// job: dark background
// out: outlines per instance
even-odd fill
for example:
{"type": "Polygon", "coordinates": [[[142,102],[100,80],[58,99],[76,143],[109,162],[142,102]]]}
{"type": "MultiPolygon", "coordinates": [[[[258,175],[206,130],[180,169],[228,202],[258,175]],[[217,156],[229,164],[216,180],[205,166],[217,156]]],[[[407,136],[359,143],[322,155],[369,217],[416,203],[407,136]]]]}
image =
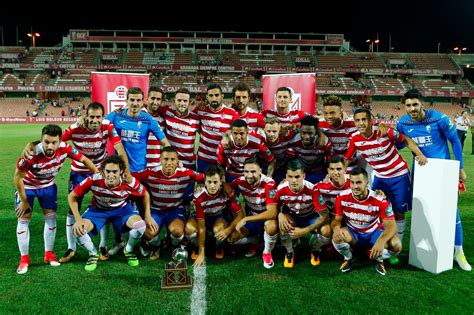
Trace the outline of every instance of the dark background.
{"type": "MultiPolygon", "coordinates": [[[[395,52],[437,52],[439,42],[441,52],[450,52],[455,46],[468,47],[467,53],[474,53],[474,0],[428,1],[395,1],[352,1],[346,5],[343,0],[305,2],[293,1],[279,5],[275,3],[266,4],[256,1],[252,3],[240,2],[194,2],[195,11],[190,5],[186,6],[183,1],[167,4],[163,1],[147,4],[129,4],[116,9],[99,10],[94,6],[83,5],[87,10],[75,8],[70,10],[57,5],[38,4],[29,7],[26,16],[24,8],[0,8],[0,25],[3,29],[3,45],[17,45],[16,36],[18,27],[18,38],[23,44],[29,46],[31,39],[25,35],[32,29],[41,33],[41,37],[37,39],[36,46],[52,46],[62,42],[62,36],[66,35],[70,29],[110,29],[181,30],[244,31],[342,33],[355,49],[362,51],[368,51],[367,39],[375,39],[378,35],[380,40],[379,51],[389,51],[389,33],[395,52]]],[[[69,2],[67,6],[82,7],[81,2],[69,2]]]]}

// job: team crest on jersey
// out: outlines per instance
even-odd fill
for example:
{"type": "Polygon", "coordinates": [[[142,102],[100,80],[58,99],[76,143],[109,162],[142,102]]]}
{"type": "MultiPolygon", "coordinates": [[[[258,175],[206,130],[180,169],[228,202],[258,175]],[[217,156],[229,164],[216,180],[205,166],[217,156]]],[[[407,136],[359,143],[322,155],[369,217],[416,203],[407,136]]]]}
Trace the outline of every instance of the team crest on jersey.
{"type": "Polygon", "coordinates": [[[394,137],[397,138],[399,137],[399,132],[396,130],[394,130],[393,133],[394,137]]]}
{"type": "Polygon", "coordinates": [[[201,175],[200,174],[199,172],[195,171],[194,170],[194,174],[197,176],[201,175]]]}
{"type": "Polygon", "coordinates": [[[270,191],[269,189],[269,194],[270,198],[275,198],[276,194],[275,189],[271,189],[270,191]]]}
{"type": "Polygon", "coordinates": [[[137,126],[140,130],[142,126],[142,122],[140,121],[138,121],[137,126]]]}
{"type": "Polygon", "coordinates": [[[78,154],[78,150],[74,148],[72,148],[72,153],[76,155],[78,154]]]}
{"type": "Polygon", "coordinates": [[[426,125],[426,131],[430,133],[431,131],[431,126],[430,125],[426,125]]]}
{"type": "Polygon", "coordinates": [[[118,137],[118,134],[115,128],[112,129],[112,134],[114,137],[118,137]]]}
{"type": "Polygon", "coordinates": [[[388,216],[392,216],[394,213],[391,205],[389,205],[386,209],[386,215],[388,216]]]}
{"type": "Polygon", "coordinates": [[[270,156],[271,152],[267,147],[266,151],[266,155],[269,156],[270,156]]]}

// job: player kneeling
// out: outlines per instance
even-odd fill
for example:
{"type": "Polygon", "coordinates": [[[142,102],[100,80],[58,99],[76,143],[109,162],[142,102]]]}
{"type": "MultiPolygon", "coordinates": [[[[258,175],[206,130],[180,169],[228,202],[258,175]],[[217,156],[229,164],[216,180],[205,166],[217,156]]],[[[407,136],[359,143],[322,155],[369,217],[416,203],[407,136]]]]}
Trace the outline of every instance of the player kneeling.
{"type": "Polygon", "coordinates": [[[355,260],[350,248],[358,245],[367,246],[371,246],[370,253],[370,258],[376,260],[376,270],[380,275],[385,275],[386,271],[383,260],[399,254],[403,248],[400,239],[396,236],[397,230],[394,214],[390,204],[383,196],[378,195],[368,188],[368,174],[363,168],[357,167],[352,170],[350,177],[350,183],[351,191],[341,193],[336,199],[335,208],[335,212],[336,216],[332,222],[333,234],[333,244],[335,248],[345,259],[340,267],[340,271],[344,273],[350,271],[355,260]],[[340,227],[343,220],[347,223],[345,227],[340,227]]]}
{"type": "Polygon", "coordinates": [[[69,205],[76,221],[73,227],[73,231],[80,245],[89,250],[89,258],[85,267],[85,271],[92,271],[96,269],[99,256],[90,236],[95,236],[105,224],[111,222],[116,226],[129,229],[129,239],[123,251],[129,266],[135,267],[139,265],[139,261],[133,251],[134,247],[142,236],[146,229],[146,225],[150,225],[153,229],[157,229],[156,224],[151,217],[150,212],[150,199],[148,193],[140,182],[132,177],[131,183],[126,183],[122,181],[122,177],[125,167],[123,160],[117,156],[109,156],[103,161],[100,174],[96,174],[86,179],[77,186],[68,196],[69,205]],[[145,221],[138,215],[138,211],[125,200],[131,195],[142,197],[145,210],[145,221]],[[85,195],[88,191],[92,191],[93,195],[91,204],[85,212],[82,217],[79,212],[77,200],[85,195]]]}
{"type": "Polygon", "coordinates": [[[215,259],[222,259],[224,255],[223,243],[234,229],[236,225],[244,216],[241,206],[236,200],[233,194],[227,195],[222,188],[224,175],[222,169],[213,165],[207,168],[205,172],[205,188],[194,195],[194,202],[196,210],[195,216],[191,216],[186,224],[185,231],[186,238],[193,244],[198,246],[198,253],[193,252],[192,257],[195,261],[194,266],[202,266],[205,262],[205,247],[206,229],[212,230],[216,240],[216,248],[215,259]],[[229,225],[228,216],[228,203],[230,203],[230,208],[234,217],[229,225]]]}
{"type": "Polygon", "coordinates": [[[284,263],[284,268],[294,268],[294,262],[293,240],[301,237],[312,232],[311,249],[311,263],[314,267],[320,264],[319,251],[322,246],[330,242],[331,229],[328,223],[328,218],[327,207],[324,200],[320,194],[319,190],[315,189],[314,185],[305,180],[304,165],[297,159],[289,162],[287,167],[286,176],[286,181],[280,184],[277,189],[276,198],[280,212],[278,215],[278,220],[281,240],[287,251],[284,263]]]}
{"type": "Polygon", "coordinates": [[[255,156],[244,160],[244,175],[239,177],[232,182],[231,186],[238,189],[244,198],[247,216],[242,219],[236,226],[236,230],[229,236],[229,242],[236,245],[240,245],[249,244],[249,248],[246,254],[247,257],[251,257],[256,254],[256,246],[263,235],[265,247],[262,254],[263,264],[265,268],[269,269],[274,266],[273,258],[271,253],[274,247],[278,237],[278,225],[276,220],[277,214],[276,185],[274,180],[263,174],[255,156]]]}

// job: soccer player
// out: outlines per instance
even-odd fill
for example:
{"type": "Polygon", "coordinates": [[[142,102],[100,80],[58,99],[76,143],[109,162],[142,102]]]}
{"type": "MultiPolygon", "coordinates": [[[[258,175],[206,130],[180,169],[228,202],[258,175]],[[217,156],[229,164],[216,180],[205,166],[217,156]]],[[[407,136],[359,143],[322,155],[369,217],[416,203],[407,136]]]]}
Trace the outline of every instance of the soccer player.
{"type": "MultiPolygon", "coordinates": [[[[238,189],[241,193],[245,201],[246,216],[237,223],[235,230],[229,238],[229,242],[237,245],[254,244],[258,243],[261,236],[263,235],[265,245],[262,256],[264,268],[271,269],[274,265],[272,255],[272,251],[278,238],[278,225],[276,220],[277,214],[276,185],[274,180],[263,174],[255,156],[246,159],[244,162],[244,174],[233,181],[230,186],[238,189]]],[[[253,256],[256,252],[255,246],[251,246],[245,256],[249,257],[253,256]]]]}
{"type": "Polygon", "coordinates": [[[145,233],[145,238],[151,246],[150,259],[155,260],[159,258],[158,246],[161,245],[157,235],[165,225],[170,236],[173,247],[178,247],[184,237],[185,215],[183,200],[186,188],[193,182],[204,182],[204,175],[183,167],[178,167],[179,160],[177,150],[172,146],[163,148],[161,152],[161,164],[155,168],[146,170],[132,174],[141,182],[145,182],[148,184],[151,201],[151,215],[158,226],[158,230],[154,231],[148,227],[145,233]]]}
{"type": "Polygon", "coordinates": [[[329,181],[322,181],[316,184],[316,189],[319,190],[325,201],[332,219],[335,216],[334,207],[336,197],[343,192],[347,192],[350,188],[350,182],[349,178],[345,175],[346,171],[346,168],[344,164],[344,160],[342,156],[335,156],[330,159],[327,170],[329,178],[329,181]]]}
{"type": "MultiPolygon", "coordinates": [[[[147,162],[146,153],[147,155],[147,143],[150,133],[154,134],[163,147],[170,145],[158,123],[151,115],[142,110],[144,103],[144,93],[139,87],[133,87],[127,90],[127,106],[120,110],[109,113],[105,118],[113,123],[118,133],[121,137],[122,143],[129,159],[129,166],[130,172],[138,172],[146,168],[147,162]]],[[[114,246],[109,251],[110,256],[114,254],[121,248],[120,236],[116,234],[116,238],[114,246]]],[[[101,233],[101,242],[105,247],[105,242],[108,229],[108,225],[104,225],[104,229],[101,233]]],[[[139,200],[137,206],[142,208],[139,200]]]]}
{"type": "Polygon", "coordinates": [[[159,109],[160,114],[163,120],[163,125],[167,138],[170,143],[177,151],[179,159],[183,166],[192,170],[196,170],[195,139],[200,127],[200,123],[199,116],[194,112],[190,110],[190,93],[188,89],[184,88],[180,88],[175,92],[174,104],[172,107],[164,106],[159,109]]]}
{"type": "MultiPolygon", "coordinates": [[[[110,121],[104,119],[104,108],[102,104],[94,102],[87,105],[84,126],[76,123],[67,128],[62,136],[62,141],[66,141],[71,140],[77,150],[90,159],[94,163],[97,168],[107,156],[106,148],[107,139],[113,145],[119,156],[121,156],[125,163],[125,171],[128,179],[130,175],[128,168],[128,158],[120,139],[113,125],[110,121]]],[[[68,248],[64,255],[58,260],[64,264],[74,257],[76,250],[76,241],[72,232],[72,227],[75,221],[70,208],[66,220],[66,232],[68,248]]],[[[81,163],[72,160],[69,182],[69,193],[80,183],[93,173],[81,163]]],[[[100,256],[103,261],[109,257],[104,243],[99,246],[100,256]]],[[[78,199],[79,209],[81,208],[82,199],[78,199]]]]}
{"type": "MultiPolygon", "coordinates": [[[[462,147],[456,132],[456,129],[448,117],[442,113],[432,110],[425,110],[422,101],[422,94],[416,89],[411,89],[405,93],[402,102],[404,104],[407,114],[400,118],[397,124],[397,129],[412,138],[418,145],[425,156],[429,158],[450,159],[450,153],[448,143],[448,139],[452,146],[455,159],[460,161],[459,180],[462,184],[466,182],[467,176],[464,170],[462,150],[462,147]]],[[[463,251],[463,233],[459,209],[457,209],[457,213],[455,233],[455,253],[454,258],[459,265],[461,269],[468,271],[473,270],[468,262],[463,251]]]]}
{"type": "MultiPolygon", "coordinates": [[[[319,121],[318,126],[322,131],[330,140],[332,144],[333,154],[335,156],[339,155],[344,156],[349,146],[350,137],[357,129],[353,120],[354,119],[343,119],[343,113],[341,107],[343,102],[339,96],[331,95],[323,99],[323,115],[324,119],[319,121]]],[[[357,159],[355,155],[346,170],[349,174],[351,169],[357,165],[357,159]]]]}
{"type": "MultiPolygon", "coordinates": [[[[147,104],[147,110],[150,115],[157,121],[161,128],[163,128],[163,120],[160,114],[159,110],[165,100],[165,93],[160,87],[156,86],[150,86],[148,91],[147,104]]],[[[160,159],[160,142],[153,133],[150,133],[147,142],[147,149],[146,154],[147,168],[152,168],[159,165],[160,159]]]]}
{"type": "Polygon", "coordinates": [[[332,155],[332,144],[328,137],[321,133],[318,124],[318,118],[311,116],[306,116],[301,121],[300,131],[293,139],[290,143],[287,155],[294,158],[298,158],[303,164],[305,168],[305,179],[313,184],[315,184],[324,179],[326,175],[327,162],[332,155]]]}
{"type": "Polygon", "coordinates": [[[264,128],[265,124],[263,115],[255,110],[249,107],[250,96],[251,92],[249,86],[244,83],[240,83],[232,89],[232,95],[234,103],[232,104],[232,108],[240,115],[240,119],[244,120],[247,124],[249,132],[258,131],[264,128]]]}
{"type": "Polygon", "coordinates": [[[226,167],[226,181],[231,182],[238,177],[243,175],[244,161],[248,158],[257,154],[269,164],[268,168],[267,175],[271,177],[274,170],[274,166],[276,162],[272,153],[266,146],[263,140],[259,137],[253,136],[249,136],[247,124],[244,120],[238,119],[231,124],[231,140],[228,149],[224,149],[223,143],[219,144],[217,151],[217,160],[218,164],[226,167]]]}
{"type": "Polygon", "coordinates": [[[62,167],[67,157],[80,162],[94,172],[99,172],[91,160],[66,143],[61,141],[62,129],[56,125],[46,125],[42,130],[42,134],[40,143],[36,145],[35,151],[39,153],[30,159],[26,159],[21,156],[18,161],[14,178],[14,182],[17,189],[15,196],[16,210],[16,214],[18,218],[17,233],[17,239],[20,251],[21,257],[19,265],[17,269],[17,274],[23,274],[27,272],[30,263],[29,248],[29,244],[30,234],[29,225],[33,209],[35,196],[37,198],[43,211],[45,220],[44,233],[45,253],[44,262],[48,263],[53,266],[58,266],[60,265],[53,251],[56,232],[57,188],[54,180],[59,171],[62,167]]]}
{"type": "Polygon", "coordinates": [[[224,94],[222,92],[222,88],[217,84],[210,84],[207,88],[207,93],[206,97],[207,101],[207,106],[203,109],[198,110],[199,119],[201,123],[201,132],[198,153],[198,171],[204,173],[208,166],[213,165],[217,165],[217,148],[222,139],[223,134],[229,129],[233,121],[239,119],[239,114],[234,110],[223,105],[224,94]]]}
{"type": "Polygon", "coordinates": [[[130,183],[123,182],[122,178],[125,167],[124,161],[119,156],[108,156],[102,163],[101,172],[89,177],[79,184],[68,196],[68,202],[76,221],[73,227],[74,232],[80,245],[87,249],[89,253],[89,258],[85,267],[85,271],[94,271],[97,267],[97,263],[99,258],[98,253],[90,237],[95,236],[106,222],[111,222],[122,229],[126,227],[130,229],[128,241],[123,251],[129,266],[135,267],[139,265],[139,261],[133,252],[133,248],[142,236],[145,230],[147,225],[153,230],[157,230],[157,226],[150,214],[150,203],[149,194],[140,182],[132,177],[130,183]],[[139,215],[137,210],[125,200],[132,194],[138,197],[142,197],[145,210],[144,221],[139,215]],[[78,206],[78,199],[86,195],[90,190],[93,195],[91,204],[81,218],[78,206]]]}
{"type": "Polygon", "coordinates": [[[335,248],[340,254],[344,256],[344,260],[340,267],[340,271],[344,273],[350,271],[355,260],[350,248],[356,246],[371,246],[369,258],[376,261],[376,270],[380,275],[385,275],[386,271],[383,260],[400,253],[402,249],[402,244],[400,240],[397,236],[397,227],[394,221],[394,214],[389,202],[382,196],[377,194],[368,188],[368,174],[363,168],[357,167],[351,171],[350,180],[350,184],[351,190],[343,192],[336,198],[335,209],[336,215],[331,224],[333,231],[333,244],[335,248]],[[346,225],[342,227],[343,219],[346,225]]]}
{"type": "MultiPolygon", "coordinates": [[[[290,146],[291,141],[296,135],[296,131],[292,128],[281,128],[281,122],[276,118],[265,118],[265,126],[264,130],[266,138],[266,142],[267,146],[275,157],[276,162],[275,169],[272,175],[272,177],[275,181],[277,185],[285,178],[286,170],[286,162],[287,158],[286,153],[290,146]]],[[[262,168],[267,169],[267,166],[262,168]]]]}
{"type": "Polygon", "coordinates": [[[218,166],[212,165],[208,167],[205,173],[204,189],[195,194],[194,202],[196,210],[195,217],[191,216],[186,224],[185,231],[186,238],[193,244],[198,246],[198,253],[193,252],[192,257],[195,260],[194,267],[205,265],[205,247],[206,231],[211,230],[216,239],[216,246],[215,259],[222,259],[224,255],[223,243],[234,230],[236,225],[244,216],[241,206],[237,201],[234,194],[229,195],[225,193],[222,187],[224,180],[224,173],[218,166]],[[232,213],[230,217],[229,207],[232,213]]]}
{"type": "Polygon", "coordinates": [[[141,110],[143,106],[143,101],[144,93],[139,87],[132,87],[127,92],[127,106],[118,112],[114,111],[108,114],[105,118],[113,123],[119,135],[121,136],[122,142],[129,159],[130,172],[137,172],[145,169],[147,164],[146,153],[147,142],[149,134],[153,133],[163,146],[168,146],[170,145],[159,125],[151,115],[141,110]]]}
{"type": "Polygon", "coordinates": [[[299,110],[290,110],[289,106],[292,100],[292,89],[283,86],[278,88],[275,95],[277,106],[277,110],[264,110],[262,113],[265,118],[276,117],[280,122],[282,127],[286,128],[290,126],[296,127],[300,124],[298,123],[305,117],[309,115],[303,111],[299,110]]]}
{"type": "Polygon", "coordinates": [[[330,242],[331,231],[328,218],[327,207],[319,191],[314,189],[314,185],[305,180],[304,167],[301,161],[296,159],[289,162],[287,166],[286,177],[286,182],[282,182],[277,189],[276,196],[279,211],[278,218],[280,237],[287,251],[284,262],[284,268],[294,268],[294,262],[293,239],[297,239],[309,233],[312,233],[311,240],[312,245],[310,262],[314,266],[320,265],[320,254],[319,249],[324,245],[330,242]]]}
{"type": "MultiPolygon", "coordinates": [[[[372,186],[372,190],[382,190],[390,201],[394,210],[399,239],[403,240],[406,225],[405,216],[406,211],[411,210],[412,202],[412,190],[411,181],[407,164],[399,153],[395,145],[396,142],[405,144],[413,153],[417,162],[421,165],[427,164],[427,160],[414,141],[409,137],[389,127],[388,132],[386,136],[382,136],[377,132],[373,130],[371,113],[368,109],[360,108],[354,112],[354,120],[358,131],[351,135],[349,148],[344,157],[346,168],[358,149],[361,155],[372,167],[375,174],[372,186]]],[[[397,259],[390,261],[393,263],[397,263],[397,259]]]]}
{"type": "Polygon", "coordinates": [[[462,149],[463,149],[465,140],[466,138],[467,132],[471,125],[471,122],[469,118],[470,114],[470,110],[468,109],[464,109],[461,114],[462,115],[457,118],[456,118],[455,122],[458,136],[460,140],[462,149]]]}

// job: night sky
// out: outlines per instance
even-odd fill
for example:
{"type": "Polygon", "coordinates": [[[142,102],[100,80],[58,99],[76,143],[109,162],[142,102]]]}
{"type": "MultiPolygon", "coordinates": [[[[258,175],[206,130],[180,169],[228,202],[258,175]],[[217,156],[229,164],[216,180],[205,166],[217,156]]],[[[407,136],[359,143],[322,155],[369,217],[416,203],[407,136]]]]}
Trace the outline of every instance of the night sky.
{"type": "Polygon", "coordinates": [[[113,9],[107,13],[95,13],[95,9],[89,9],[93,14],[82,13],[77,11],[56,13],[49,11],[32,9],[37,15],[19,15],[20,9],[0,8],[0,26],[3,26],[3,40],[5,45],[16,45],[16,30],[18,26],[19,39],[25,44],[31,40],[25,34],[32,29],[41,33],[41,37],[37,41],[37,46],[56,45],[62,41],[62,36],[67,34],[69,29],[134,29],[167,30],[255,31],[282,32],[343,33],[346,40],[350,40],[351,46],[360,51],[368,51],[367,38],[375,39],[378,33],[380,41],[379,51],[388,51],[389,33],[392,38],[392,46],[395,52],[436,52],[440,42],[441,52],[448,52],[455,46],[467,47],[469,53],[474,53],[474,0],[394,1],[352,1],[346,6],[343,1],[331,0],[332,5],[317,3],[323,1],[312,1],[315,10],[309,10],[309,5],[299,1],[290,2],[285,5],[265,7],[259,3],[257,7],[244,2],[225,2],[233,9],[223,9],[223,3],[195,2],[203,11],[185,11],[178,7],[164,6],[159,9],[149,9],[131,5],[124,6],[121,11],[113,9]]]}

